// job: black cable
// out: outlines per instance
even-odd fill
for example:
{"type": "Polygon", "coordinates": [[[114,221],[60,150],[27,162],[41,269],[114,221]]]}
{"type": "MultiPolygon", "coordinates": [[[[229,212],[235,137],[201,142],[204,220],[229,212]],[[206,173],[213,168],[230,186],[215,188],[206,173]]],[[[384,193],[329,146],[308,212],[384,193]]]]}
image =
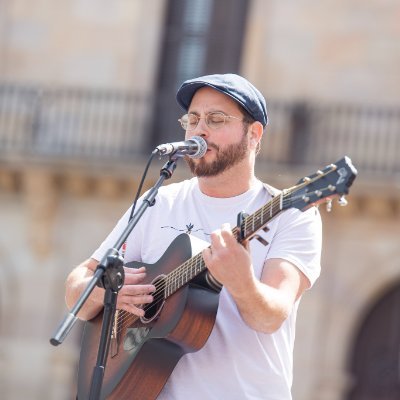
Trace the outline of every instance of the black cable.
{"type": "Polygon", "coordinates": [[[154,156],[158,154],[158,149],[154,149],[149,158],[145,169],[143,173],[142,178],[140,183],[134,200],[129,218],[129,222],[132,219],[136,205],[137,202],[140,196],[142,189],[147,173],[152,161],[153,161],[154,156]]]}

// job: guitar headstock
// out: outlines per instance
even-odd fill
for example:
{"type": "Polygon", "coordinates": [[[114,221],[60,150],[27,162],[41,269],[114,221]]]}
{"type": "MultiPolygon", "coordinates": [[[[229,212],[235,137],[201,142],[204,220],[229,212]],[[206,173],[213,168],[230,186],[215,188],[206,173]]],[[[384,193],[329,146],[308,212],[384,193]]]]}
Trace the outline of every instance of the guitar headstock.
{"type": "Polygon", "coordinates": [[[292,207],[297,208],[303,211],[312,206],[324,202],[328,202],[328,211],[330,211],[331,200],[336,197],[339,197],[339,205],[347,205],[344,195],[348,194],[350,188],[357,174],[357,171],[349,157],[345,156],[333,164],[331,164],[311,175],[300,180],[297,185],[284,191],[284,208],[288,208],[292,207]]]}

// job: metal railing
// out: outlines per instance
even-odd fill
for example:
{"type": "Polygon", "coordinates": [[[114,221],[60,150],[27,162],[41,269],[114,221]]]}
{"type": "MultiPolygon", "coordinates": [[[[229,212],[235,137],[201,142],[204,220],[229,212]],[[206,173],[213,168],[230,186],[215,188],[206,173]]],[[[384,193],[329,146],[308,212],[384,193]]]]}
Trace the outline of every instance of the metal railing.
{"type": "Polygon", "coordinates": [[[271,117],[271,127],[267,129],[262,151],[264,157],[269,160],[290,165],[307,165],[316,166],[331,162],[345,155],[349,155],[353,161],[363,173],[391,176],[396,176],[400,174],[400,108],[378,108],[369,106],[298,103],[271,103],[268,110],[271,117]]]}
{"type": "MultiPolygon", "coordinates": [[[[90,161],[102,158],[126,160],[133,156],[146,154],[153,143],[150,122],[154,103],[150,96],[128,92],[84,89],[44,89],[6,84],[0,84],[0,159],[13,155],[28,155],[37,157],[76,158],[90,161]]],[[[321,166],[346,154],[365,172],[389,176],[400,175],[400,108],[384,108],[364,106],[279,102],[270,100],[268,108],[271,123],[268,127],[263,141],[260,159],[275,164],[321,166]]]]}
{"type": "Polygon", "coordinates": [[[25,154],[25,155],[82,158],[93,159],[99,157],[112,158],[123,157],[140,153],[146,145],[148,137],[143,133],[147,131],[148,111],[151,107],[149,98],[144,95],[118,91],[69,89],[43,90],[12,85],[0,85],[0,155],[25,154]]]}

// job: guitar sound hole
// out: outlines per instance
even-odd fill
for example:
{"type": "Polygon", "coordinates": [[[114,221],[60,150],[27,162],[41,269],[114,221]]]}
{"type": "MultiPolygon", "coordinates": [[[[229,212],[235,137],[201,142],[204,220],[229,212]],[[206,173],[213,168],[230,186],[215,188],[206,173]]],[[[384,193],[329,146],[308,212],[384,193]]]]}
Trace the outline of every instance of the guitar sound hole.
{"type": "Polygon", "coordinates": [[[147,304],[143,307],[145,314],[141,319],[142,323],[148,323],[154,320],[159,314],[165,302],[165,275],[161,275],[151,282],[157,288],[153,294],[154,299],[152,303],[147,304]]]}

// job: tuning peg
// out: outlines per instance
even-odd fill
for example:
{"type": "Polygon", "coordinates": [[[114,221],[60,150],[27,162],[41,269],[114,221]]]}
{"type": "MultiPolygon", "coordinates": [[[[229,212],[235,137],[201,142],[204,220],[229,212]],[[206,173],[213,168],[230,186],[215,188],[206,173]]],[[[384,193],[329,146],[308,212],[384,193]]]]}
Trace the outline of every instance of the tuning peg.
{"type": "Polygon", "coordinates": [[[331,212],[332,208],[332,199],[329,199],[326,204],[326,210],[327,212],[331,212]]]}
{"type": "Polygon", "coordinates": [[[344,195],[340,197],[338,201],[339,205],[341,206],[345,206],[349,203],[348,202],[345,197],[344,195]]]}

